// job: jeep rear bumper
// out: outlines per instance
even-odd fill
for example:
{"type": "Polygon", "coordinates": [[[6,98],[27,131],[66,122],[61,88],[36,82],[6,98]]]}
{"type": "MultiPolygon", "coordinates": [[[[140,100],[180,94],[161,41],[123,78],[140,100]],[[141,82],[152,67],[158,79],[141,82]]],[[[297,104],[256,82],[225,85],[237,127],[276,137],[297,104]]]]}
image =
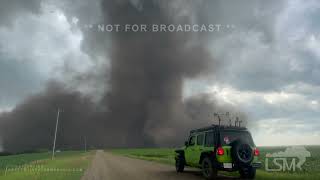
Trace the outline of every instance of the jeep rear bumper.
{"type": "Polygon", "coordinates": [[[240,169],[248,167],[252,167],[258,169],[256,168],[261,168],[262,164],[261,162],[253,162],[249,165],[240,165],[232,163],[216,163],[215,166],[216,169],[226,171],[238,171],[240,169]]]}

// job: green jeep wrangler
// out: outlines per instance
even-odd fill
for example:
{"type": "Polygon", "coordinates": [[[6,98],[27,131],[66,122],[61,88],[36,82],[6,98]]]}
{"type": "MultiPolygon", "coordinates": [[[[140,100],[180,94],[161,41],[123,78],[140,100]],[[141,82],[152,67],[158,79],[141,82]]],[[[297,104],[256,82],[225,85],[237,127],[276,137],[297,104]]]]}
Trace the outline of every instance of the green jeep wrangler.
{"type": "Polygon", "coordinates": [[[255,179],[256,169],[257,168],[261,167],[261,162],[258,162],[259,150],[257,149],[249,132],[246,128],[239,127],[213,125],[200,129],[192,130],[188,139],[185,143],[185,148],[175,150],[176,170],[178,172],[183,172],[185,166],[200,167],[203,175],[207,179],[214,179],[217,175],[217,170],[226,171],[239,171],[242,178],[251,179],[255,179]]]}

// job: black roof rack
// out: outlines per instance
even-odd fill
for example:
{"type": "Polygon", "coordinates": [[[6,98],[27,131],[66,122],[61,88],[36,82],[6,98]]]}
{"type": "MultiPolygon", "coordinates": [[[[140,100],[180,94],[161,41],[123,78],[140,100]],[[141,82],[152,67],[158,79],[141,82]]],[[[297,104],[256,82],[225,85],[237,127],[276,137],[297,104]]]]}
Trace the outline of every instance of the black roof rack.
{"type": "Polygon", "coordinates": [[[246,127],[230,126],[216,125],[213,125],[209,126],[193,130],[190,131],[190,133],[193,133],[206,131],[219,129],[222,130],[247,130],[247,128],[246,127]]]}

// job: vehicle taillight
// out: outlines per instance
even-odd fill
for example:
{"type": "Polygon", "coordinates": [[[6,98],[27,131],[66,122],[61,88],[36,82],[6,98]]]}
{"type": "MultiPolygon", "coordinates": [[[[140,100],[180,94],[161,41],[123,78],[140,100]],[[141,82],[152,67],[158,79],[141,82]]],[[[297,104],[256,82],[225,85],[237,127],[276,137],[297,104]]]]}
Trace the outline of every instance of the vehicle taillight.
{"type": "Polygon", "coordinates": [[[220,155],[224,155],[224,149],[222,147],[218,147],[217,150],[217,154],[220,155]]]}
{"type": "Polygon", "coordinates": [[[254,148],[254,156],[259,156],[260,153],[258,148],[254,148]]]}

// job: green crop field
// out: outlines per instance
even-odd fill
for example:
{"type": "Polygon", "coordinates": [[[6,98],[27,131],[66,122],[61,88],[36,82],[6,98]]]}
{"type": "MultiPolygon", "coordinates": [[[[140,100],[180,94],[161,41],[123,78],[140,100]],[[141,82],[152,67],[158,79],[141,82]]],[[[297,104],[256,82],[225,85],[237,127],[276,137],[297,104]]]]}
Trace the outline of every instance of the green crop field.
{"type": "MultiPolygon", "coordinates": [[[[320,146],[306,146],[306,149],[311,153],[311,157],[308,158],[303,166],[302,165],[303,171],[297,170],[295,172],[291,171],[281,172],[269,172],[265,171],[265,157],[266,153],[272,153],[286,150],[286,147],[260,147],[260,154],[259,158],[263,165],[263,167],[257,171],[256,179],[291,179],[320,179],[320,146]]],[[[159,149],[117,149],[109,150],[113,153],[139,159],[154,161],[174,165],[174,149],[161,148],[159,149]]],[[[238,176],[238,173],[231,173],[221,172],[225,174],[232,176],[238,176]]],[[[288,160],[289,164],[292,161],[288,160]]]]}
{"type": "Polygon", "coordinates": [[[0,156],[0,180],[23,180],[27,179],[38,180],[79,180],[83,174],[88,165],[93,154],[93,152],[67,151],[56,153],[56,156],[54,160],[51,159],[51,153],[47,152],[43,153],[36,153],[15,155],[5,156],[0,156]]]}

